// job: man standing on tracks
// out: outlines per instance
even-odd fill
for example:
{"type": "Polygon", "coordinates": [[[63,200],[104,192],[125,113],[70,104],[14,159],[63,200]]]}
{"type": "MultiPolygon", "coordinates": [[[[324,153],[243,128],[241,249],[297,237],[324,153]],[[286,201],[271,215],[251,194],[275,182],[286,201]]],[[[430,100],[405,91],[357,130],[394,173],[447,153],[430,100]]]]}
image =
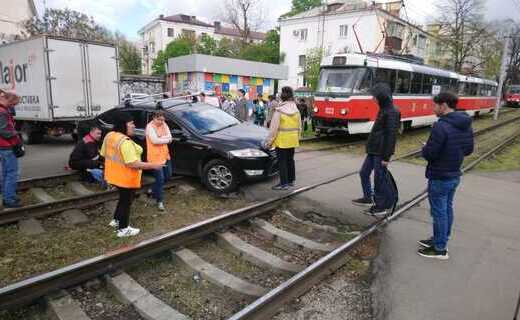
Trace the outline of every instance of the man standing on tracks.
{"type": "Polygon", "coordinates": [[[0,162],[2,170],[2,182],[3,204],[5,208],[17,208],[21,207],[20,201],[16,194],[18,175],[18,157],[23,156],[23,145],[15,129],[14,112],[14,107],[20,102],[20,97],[15,94],[0,90],[0,162]]]}
{"type": "Polygon", "coordinates": [[[377,83],[371,90],[372,95],[379,105],[379,111],[376,119],[366,143],[366,151],[367,155],[360,171],[361,182],[363,193],[363,197],[352,201],[354,205],[371,206],[365,213],[372,216],[383,216],[387,214],[387,209],[383,204],[390,195],[384,193],[389,191],[383,185],[385,177],[385,168],[387,167],[391,157],[395,153],[396,138],[400,125],[400,111],[393,105],[392,92],[390,86],[386,83],[377,83]],[[373,192],[370,179],[372,171],[374,171],[374,192],[373,192]]]}
{"type": "Polygon", "coordinates": [[[422,155],[428,162],[426,169],[426,177],[428,181],[428,195],[433,223],[433,237],[417,242],[424,248],[419,250],[418,254],[424,257],[445,260],[449,259],[447,244],[450,237],[453,220],[453,201],[456,189],[460,182],[461,168],[464,158],[472,153],[474,148],[473,130],[471,125],[472,120],[465,112],[454,112],[459,99],[453,94],[445,92],[434,97],[434,112],[439,119],[433,126],[430,136],[422,151],[422,155]]]}

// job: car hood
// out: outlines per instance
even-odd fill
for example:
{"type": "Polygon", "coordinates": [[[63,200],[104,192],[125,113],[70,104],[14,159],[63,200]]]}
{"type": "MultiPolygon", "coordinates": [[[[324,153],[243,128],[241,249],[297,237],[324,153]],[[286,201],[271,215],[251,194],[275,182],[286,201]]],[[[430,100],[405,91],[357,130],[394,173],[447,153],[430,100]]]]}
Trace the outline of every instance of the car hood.
{"type": "Polygon", "coordinates": [[[249,123],[241,123],[235,126],[219,131],[205,135],[205,137],[221,142],[227,145],[232,149],[243,148],[261,148],[268,135],[268,129],[249,123]]]}

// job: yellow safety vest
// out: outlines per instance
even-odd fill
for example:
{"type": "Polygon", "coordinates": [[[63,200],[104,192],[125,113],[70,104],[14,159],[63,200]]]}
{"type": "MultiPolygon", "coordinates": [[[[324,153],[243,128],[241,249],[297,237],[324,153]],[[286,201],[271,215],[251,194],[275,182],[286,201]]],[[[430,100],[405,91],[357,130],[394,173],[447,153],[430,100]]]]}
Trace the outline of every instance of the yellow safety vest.
{"type": "Polygon", "coordinates": [[[298,112],[291,115],[288,115],[280,112],[281,116],[280,119],[280,123],[277,135],[273,143],[273,147],[286,149],[291,148],[295,148],[299,146],[300,117],[300,115],[298,112]]]}

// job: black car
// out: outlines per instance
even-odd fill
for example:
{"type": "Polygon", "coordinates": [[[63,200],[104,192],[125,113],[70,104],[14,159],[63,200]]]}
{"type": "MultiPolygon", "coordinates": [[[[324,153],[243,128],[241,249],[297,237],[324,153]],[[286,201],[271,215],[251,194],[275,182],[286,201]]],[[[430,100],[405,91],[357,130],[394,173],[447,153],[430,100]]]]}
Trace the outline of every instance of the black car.
{"type": "MultiPolygon", "coordinates": [[[[118,112],[127,112],[133,117],[136,128],[133,140],[144,148],[143,158],[146,158],[145,127],[152,119],[153,112],[160,108],[166,112],[166,121],[171,131],[174,142],[170,146],[170,153],[173,164],[173,174],[199,177],[209,190],[220,193],[227,193],[235,190],[242,181],[268,177],[277,173],[278,167],[274,150],[266,150],[263,145],[268,133],[267,129],[248,123],[241,122],[232,116],[220,109],[204,103],[192,103],[181,100],[167,100],[159,103],[151,101],[142,101],[132,104],[127,102],[125,106],[114,108],[99,115],[94,119],[94,123],[101,127],[104,135],[111,129],[114,117],[118,112]]],[[[81,124],[81,133],[85,134],[92,122],[81,124]]]]}

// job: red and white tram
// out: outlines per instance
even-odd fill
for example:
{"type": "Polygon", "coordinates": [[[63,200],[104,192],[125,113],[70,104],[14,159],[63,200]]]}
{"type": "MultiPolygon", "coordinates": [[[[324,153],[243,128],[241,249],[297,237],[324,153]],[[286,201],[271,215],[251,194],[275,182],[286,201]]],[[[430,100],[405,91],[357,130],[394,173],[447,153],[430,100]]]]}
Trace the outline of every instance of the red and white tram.
{"type": "Polygon", "coordinates": [[[496,101],[497,82],[488,80],[465,76],[449,71],[415,63],[410,60],[387,56],[379,56],[363,54],[338,54],[325,58],[322,62],[318,88],[316,92],[313,113],[313,119],[315,130],[319,133],[345,132],[350,134],[369,133],[375,120],[379,107],[368,91],[375,82],[387,82],[391,87],[394,93],[394,103],[401,111],[402,128],[407,128],[430,125],[436,120],[433,110],[433,95],[443,91],[449,91],[457,93],[459,97],[458,110],[464,110],[472,116],[493,111],[496,101]]]}

